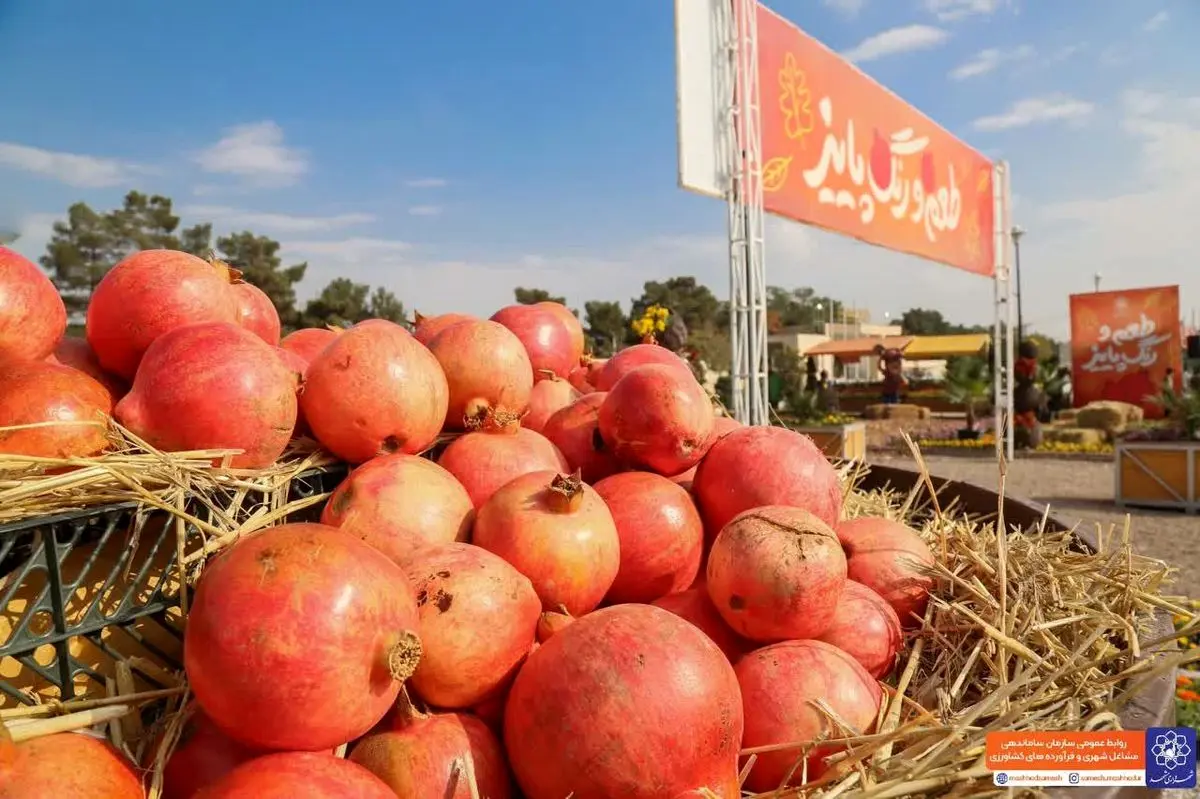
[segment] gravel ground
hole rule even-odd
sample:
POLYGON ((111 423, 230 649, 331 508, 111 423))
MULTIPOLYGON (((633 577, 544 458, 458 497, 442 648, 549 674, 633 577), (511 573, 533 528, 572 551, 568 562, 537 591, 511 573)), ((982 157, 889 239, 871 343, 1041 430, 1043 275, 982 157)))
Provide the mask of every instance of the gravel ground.
MULTIPOLYGON (((1118 510, 1113 503, 1114 479, 1112 462, 1078 462, 1065 459, 1020 459, 1009 465, 1006 488, 1010 494, 1050 505, 1052 511, 1091 525, 1100 524, 1106 533, 1114 524, 1119 532, 1122 528, 1126 513, 1132 516, 1131 532, 1136 550, 1146 555, 1166 561, 1178 570, 1174 591, 1192 597, 1200 597, 1200 516, 1138 509, 1118 510)), ((946 478, 969 482, 995 491, 998 484, 997 464, 991 459, 929 455, 925 459, 931 473, 946 478)), ((911 457, 871 453, 869 461, 902 468, 914 468, 911 457)))

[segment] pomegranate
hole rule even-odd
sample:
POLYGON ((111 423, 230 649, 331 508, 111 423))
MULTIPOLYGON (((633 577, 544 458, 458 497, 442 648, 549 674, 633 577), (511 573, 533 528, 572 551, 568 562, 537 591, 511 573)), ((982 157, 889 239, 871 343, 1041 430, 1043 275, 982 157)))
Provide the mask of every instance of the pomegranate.
POLYGON ((685 590, 694 582, 700 568, 704 538, 702 521, 687 491, 666 478, 646 472, 626 472, 608 477, 595 484, 594 488, 607 505, 613 517, 620 540, 620 569, 606 597, 606 603, 649 603, 663 596, 685 590))
POLYGON ((903 646, 903 634, 900 621, 892 607, 872 589, 852 580, 847 580, 845 584, 831 624, 818 639, 837 647, 857 660, 871 676, 881 680, 894 669, 897 656, 903 646))
POLYGON ((528 408, 533 384, 533 367, 520 339, 500 323, 489 321, 469 321, 449 326, 438 334, 427 346, 441 365, 449 385, 449 406, 445 425, 450 429, 464 429, 467 417, 477 415, 483 408, 521 414, 528 408))
POLYGON ((130 391, 115 407, 116 419, 155 448, 170 452, 211 449, 242 450, 230 460, 233 468, 261 468, 272 464, 285 450, 297 422, 297 376, 281 361, 275 349, 245 329, 229 323, 202 323, 176 328, 157 338, 145 353, 130 391))
POLYGON ((386 783, 358 764, 326 753, 310 752, 283 752, 263 756, 249 761, 239 766, 222 779, 197 794, 194 799, 397 799, 386 783))
POLYGON ((513 333, 523 344, 533 369, 534 380, 546 379, 546 375, 556 375, 565 379, 579 359, 580 353, 575 352, 571 334, 559 313, 541 305, 518 305, 504 307, 491 316, 491 321, 501 324, 513 333))
POLYGON ((574 617, 566 613, 551 611, 546 611, 541 614, 538 622, 536 634, 538 643, 543 643, 555 634, 563 629, 574 621, 574 617))
POLYGON ((542 605, 529 579, 499 557, 479 547, 457 542, 428 546, 413 554, 407 567, 408 578, 415 594, 420 618, 420 631, 423 653, 411 683, 419 695, 430 704, 444 708, 468 708, 486 699, 503 685, 523 659, 533 643, 542 605))
POLYGON ((140 251, 125 258, 101 279, 90 299, 86 322, 86 339, 105 370, 127 380, 133 379, 145 352, 157 338, 180 327, 198 323, 239 323, 240 305, 232 287, 236 272, 220 262, 208 262, 187 253, 161 249, 140 251))
POLYGON ((512 794, 511 778, 499 740, 482 720, 465 713, 421 713, 403 700, 391 728, 365 736, 353 748, 348 759, 367 769, 387 784, 397 799, 472 799, 465 763, 471 762, 479 798, 508 799, 512 794))
POLYGON ((471 431, 449 443, 437 462, 457 478, 471 498, 473 506, 477 509, 498 489, 513 479, 527 473, 546 470, 568 471, 567 463, 559 449, 543 436, 533 431, 520 427, 518 418, 510 414, 496 413, 486 409, 469 420, 471 431))
POLYGON ((305 418, 319 442, 336 456, 353 463, 362 463, 378 455, 399 452, 417 455, 435 442, 445 420, 449 394, 446 378, 434 357, 401 326, 382 320, 368 320, 341 333, 310 363, 300 404, 305 418))
POLYGON ((928 569, 936 563, 933 554, 920 535, 902 523, 879 517, 863 517, 842 522, 836 529, 847 558, 849 578, 863 584, 877 593, 894 609, 904 628, 920 627, 934 579, 928 569))
POLYGON ((560 631, 531 655, 512 686, 504 718, 504 741, 516 778, 527 799, 609 799, 661 799, 700 795, 704 788, 720 799, 739 798, 738 754, 743 728, 742 703, 733 669, 714 643, 692 625, 660 608, 643 605, 623 605, 597 610, 560 631))
MULTIPOLYGON (((730 432, 743 426, 732 418, 724 416, 715 416, 711 440, 713 444, 722 438, 730 432)), ((681 486, 690 492, 692 487, 699 464, 697 464, 686 471, 671 477, 672 481, 681 486)))
POLYGON ((308 364, 303 357, 292 351, 281 347, 275 347, 276 354, 288 369, 295 377, 298 389, 302 385, 305 372, 307 371, 308 364))
POLYGON ((731 627, 746 638, 766 642, 820 636, 832 623, 847 575, 846 559, 834 531, 812 514, 802 509, 786 506, 766 506, 749 510, 734 518, 717 537, 708 556, 706 585, 714 606, 731 627))
POLYGON ((711 402, 704 390, 691 375, 663 365, 649 365, 629 371, 608 393, 599 410, 599 432, 619 459, 667 476, 679 474, 697 463, 711 445, 714 415, 711 402))
MULTIPOLYGON (((817 701, 826 704, 838 718, 862 733, 868 733, 876 720, 882 701, 882 691, 878 683, 851 657, 835 647, 820 641, 803 640, 778 643, 746 654, 735 667, 745 711, 745 732, 742 744, 745 748, 794 743, 797 748, 760 753, 745 783, 746 788, 757 793, 776 790, 792 772, 788 785, 799 785, 805 774, 805 764, 796 762, 803 754, 799 746, 826 737, 845 737, 846 733, 834 726, 817 706, 817 701)), ((845 747, 833 745, 814 748, 807 757, 807 778, 812 781, 827 770, 826 758, 845 747)))
POLYGON ((125 383, 104 371, 85 339, 67 336, 63 338, 47 361, 72 368, 84 373, 103 385, 116 400, 129 390, 125 383))
POLYGON ((53 283, 36 265, 13 250, 0 246, 0 360, 43 360, 53 352, 66 331, 67 317, 64 304, 53 283))
POLYGON ((269 296, 259 288, 250 283, 238 281, 233 284, 232 289, 238 303, 239 323, 272 346, 280 346, 281 324, 278 312, 269 296))
POLYGON ((382 554, 354 536, 326 525, 299 523, 270 528, 242 540, 207 565, 192 602, 184 642, 185 670, 199 707, 223 732, 248 745, 271 749, 314 751, 338 746, 367 732, 384 716, 420 660, 417 608, 403 571, 382 554))
POLYGON ((140 778, 129 761, 108 743, 85 734, 59 733, 31 739, 15 745, 16 757, 12 772, 12 779, 0 784, 0 796, 4 799, 47 799, 51 797, 80 797, 112 799, 144 799, 145 795, 140 778))
POLYGON ((769 505, 789 505, 804 508, 832 527, 837 524, 842 509, 842 489, 836 471, 809 437, 781 427, 744 426, 730 432, 713 444, 697 471, 692 490, 705 522, 706 533, 711 541, 734 516, 748 509, 769 505))
MULTIPOLYGON (((180 738, 163 771, 162 799, 191 799, 198 791, 219 780, 239 765, 265 753, 260 750, 247 746, 230 738, 223 733, 197 709, 193 708, 190 716, 185 723, 180 738)), ((156 757, 157 747, 149 753, 151 758, 156 757)))
POLYGON ((0 722, 0 785, 7 785, 15 774, 19 753, 17 748, 4 724, 0 722))
POLYGON ((656 344, 638 344, 619 351, 612 357, 606 360, 598 370, 593 371, 589 380, 598 391, 607 392, 623 377, 634 369, 648 365, 660 365, 672 368, 682 375, 686 375, 694 380, 692 373, 686 362, 673 352, 656 344))
POLYGON ((522 418, 521 425, 529 429, 543 434, 547 420, 558 411, 570 405, 580 398, 580 393, 568 382, 556 376, 553 375, 536 383, 531 392, 529 410, 522 418))
POLYGON ((320 354, 322 350, 338 337, 342 331, 329 328, 304 328, 293 332, 284 337, 280 343, 280 347, 298 356, 306 365, 310 363, 320 354))
POLYGON ((112 395, 102 385, 84 373, 68 367, 44 362, 12 360, 0 363, 0 453, 51 458, 82 458, 97 454, 107 448, 106 417, 113 409, 112 395))
POLYGON ((588 379, 588 368, 583 365, 578 365, 572 369, 567 378, 568 382, 581 394, 595 393, 595 389, 588 379))
POLYGON ((561 303, 549 301, 535 303, 535 307, 547 309, 556 315, 567 330, 570 343, 571 363, 578 362, 584 354, 585 346, 585 332, 581 323, 575 313, 561 303))
POLYGON ((440 333, 449 327, 462 322, 472 321, 470 322, 480 321, 478 317, 459 313, 448 313, 431 317, 425 317, 419 313, 415 313, 415 318, 413 334, 416 339, 426 346, 440 333))
POLYGON ((546 421, 542 432, 562 453, 571 469, 580 470, 583 481, 593 483, 622 470, 622 465, 615 455, 605 444, 599 433, 599 409, 607 395, 603 393, 591 393, 583 396, 567 407, 556 412, 546 421))
POLYGON ((322 523, 340 528, 361 538, 403 567, 414 550, 424 545, 468 540, 474 511, 470 497, 460 483, 444 468, 425 458, 403 453, 373 458, 352 471, 333 493, 321 516, 322 523))
POLYGON ((655 600, 652 604, 676 615, 694 625, 708 636, 721 650, 731 663, 736 663, 741 656, 755 648, 754 644, 736 633, 729 627, 713 605, 708 595, 706 587, 702 583, 684 591, 668 595, 655 600))
POLYGON ((620 564, 620 540, 611 513, 597 492, 582 482, 577 473, 570 477, 546 471, 523 474, 501 487, 479 508, 473 533, 474 543, 504 558, 531 581, 546 611, 563 609, 571 615, 582 615, 597 607, 613 583, 620 564))

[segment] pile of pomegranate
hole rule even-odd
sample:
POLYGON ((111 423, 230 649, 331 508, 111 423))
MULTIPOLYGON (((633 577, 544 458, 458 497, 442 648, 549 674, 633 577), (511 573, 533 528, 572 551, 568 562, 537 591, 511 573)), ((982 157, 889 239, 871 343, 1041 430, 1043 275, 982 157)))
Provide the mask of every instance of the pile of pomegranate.
MULTIPOLYGON (((0 452, 87 459, 107 447, 102 420, 109 413, 139 438, 160 450, 235 449, 232 467, 252 470, 274 463, 294 436, 306 435, 355 468, 331 496, 318 523, 284 524, 245 537, 206 564, 190 606, 184 645, 185 671, 195 701, 163 775, 165 799, 245 799, 267 797, 672 799, 741 796, 742 749, 760 750, 743 786, 755 792, 815 779, 839 766, 837 738, 872 731, 907 628, 917 624, 929 597, 931 553, 917 532, 885 518, 843 519, 843 490, 834 468, 807 436, 779 427, 744 427, 716 414, 709 396, 679 357, 651 343, 626 348, 604 362, 584 355, 584 332, 572 312, 554 302, 504 308, 487 320, 457 313, 418 318, 413 330, 376 319, 343 330, 301 329, 283 338, 271 303, 229 267, 173 251, 131 254, 98 284, 87 315, 86 340, 65 338, 64 304, 39 270, 14 252, 0 248, 0 452), (447 446, 433 446, 447 431, 459 434, 447 446)), ((105 742, 65 734, 0 746, 0 796, 142 798, 141 768, 105 742)))

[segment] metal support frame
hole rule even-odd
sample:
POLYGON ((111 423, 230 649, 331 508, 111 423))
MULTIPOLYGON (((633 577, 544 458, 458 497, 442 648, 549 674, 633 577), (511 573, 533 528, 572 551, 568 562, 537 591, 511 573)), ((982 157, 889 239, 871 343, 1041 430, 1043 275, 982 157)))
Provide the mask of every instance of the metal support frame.
POLYGON ((1014 456, 1015 443, 1012 419, 1013 415, 1015 353, 1013 286, 1010 259, 1012 248, 1012 236, 1010 170, 1007 161, 996 162, 993 172, 994 225, 995 233, 994 320, 992 359, 994 381, 993 390, 994 424, 998 452, 1002 451, 1010 462, 1014 456))
POLYGON ((730 257, 731 371, 733 414, 738 421, 756 425, 769 424, 768 371, 764 217, 762 180, 760 95, 758 81, 756 0, 729 0, 724 27, 729 62, 722 83, 722 102, 728 113, 724 140, 728 182, 727 192, 730 257))

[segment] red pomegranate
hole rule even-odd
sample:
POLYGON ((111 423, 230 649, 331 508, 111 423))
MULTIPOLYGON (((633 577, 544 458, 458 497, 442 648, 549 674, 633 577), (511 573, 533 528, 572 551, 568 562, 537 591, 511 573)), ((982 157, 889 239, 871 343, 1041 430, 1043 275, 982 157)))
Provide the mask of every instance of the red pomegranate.
POLYGON ((771 426, 744 426, 732 431, 712 445, 697 471, 692 490, 705 522, 706 534, 711 541, 734 516, 748 509, 769 505, 789 505, 804 508, 832 527, 837 524, 842 509, 842 489, 836 471, 809 437, 784 428, 771 426))
POLYGON ((4 725, 0 723, 0 785, 6 785, 14 776, 19 755, 18 750, 10 734, 4 725))
POLYGON ((305 373, 306 373, 308 364, 301 356, 290 350, 280 347, 275 347, 276 354, 288 369, 295 377, 298 389, 302 386, 305 373))
POLYGON ((449 471, 464 486, 476 510, 497 490, 514 478, 532 472, 549 470, 560 472, 568 471, 567 463, 559 449, 543 436, 533 431, 521 427, 516 416, 485 410, 468 421, 472 431, 450 442, 437 462, 449 471))
POLYGON ((375 457, 353 470, 334 492, 322 513, 321 522, 344 530, 361 538, 402 566, 420 546, 468 540, 474 511, 470 497, 460 483, 444 468, 425 458, 400 453, 375 457))
POLYGON ((702 583, 684 591, 668 595, 655 600, 652 604, 676 615, 694 625, 708 636, 721 650, 731 663, 736 663, 741 656, 755 648, 754 643, 736 633, 729 627, 713 605, 708 595, 706 587, 702 583))
POLYGON ((51 797, 80 797, 112 799, 144 799, 145 795, 140 778, 130 762, 108 743, 83 733, 60 733, 36 738, 16 744, 16 756, 11 779, 0 784, 0 796, 4 799, 47 799, 51 797))
POLYGON ((169 250, 144 250, 126 257, 101 279, 91 297, 87 312, 86 329, 87 340, 105 370, 127 380, 133 379, 145 352, 157 338, 180 327, 200 323, 239 323, 240 311, 238 299, 231 287, 236 274, 221 262, 208 262, 190 254, 169 250))
POLYGON ((740 634, 757 642, 818 637, 831 626, 847 575, 846 559, 834 531, 818 518, 803 509, 786 506, 766 506, 749 510, 734 518, 717 537, 708 556, 706 583, 711 600, 728 624, 740 634))
POLYGON ((335 747, 368 732, 387 712, 420 659, 419 622, 415 602, 403 571, 377 550, 352 535, 324 525, 301 523, 273 527, 243 539, 208 564, 194 596, 185 636, 184 661, 188 679, 200 708, 223 732, 249 745, 270 749, 315 751, 335 747))
MULTIPOLYGON (((197 792, 221 779, 239 765, 262 755, 262 751, 233 740, 223 733, 197 709, 193 708, 174 750, 164 767, 162 799, 191 799, 197 792)), ((151 759, 156 756, 157 748, 148 753, 151 759)))
POLYGON ((620 565, 620 541, 611 513, 597 492, 582 482, 577 474, 570 477, 546 471, 522 475, 501 487, 479 508, 473 533, 475 544, 497 554, 531 580, 545 610, 564 610, 578 617, 597 607, 611 586, 620 565))
POLYGON ((32 262, 10 249, 0 246, 0 360, 43 360, 53 352, 65 333, 67 322, 65 306, 55 287, 48 277, 32 262))
POLYGON ((399 452, 417 455, 434 443, 446 418, 449 390, 446 379, 436 359, 401 326, 382 320, 369 320, 346 330, 329 343, 309 365, 300 405, 306 420, 320 443, 339 458, 359 464, 379 455, 399 452))
POLYGON ((558 411, 570 405, 582 396, 570 383, 556 376, 551 376, 536 383, 531 391, 529 409, 520 422, 522 426, 540 433, 544 433, 544 428, 548 419, 558 411))
POLYGON ((603 362, 603 367, 593 371, 590 381, 598 391, 607 392, 623 377, 634 369, 648 365, 662 365, 676 370, 679 374, 694 378, 686 362, 672 351, 655 344, 638 344, 622 350, 603 362))
POLYGON ((551 611, 541 613, 537 627, 536 635, 538 643, 543 643, 555 634, 575 621, 574 617, 566 613, 551 611))
POLYGON ((588 379, 588 367, 583 365, 578 365, 573 368, 569 374, 567 380, 580 394, 586 394, 595 392, 595 389, 588 379))
POLYGON ((84 373, 68 367, 39 361, 0 361, 0 453, 51 458, 79 458, 95 455, 107 448, 106 418, 113 410, 113 397, 102 385, 84 373))
POLYGON ((499 690, 524 658, 533 643, 542 605, 529 579, 499 557, 477 546, 457 542, 424 547, 411 556, 406 571, 416 598, 420 619, 419 631, 423 654, 411 683, 422 699, 437 707, 455 709, 472 707, 499 690))
POLYGON ((863 584, 881 596, 895 611, 903 627, 910 628, 920 626, 933 584, 930 568, 935 562, 933 554, 920 535, 902 523, 879 517, 863 517, 841 523, 835 530, 847 557, 849 578, 863 584))
POLYGON ((469 321, 449 326, 437 335, 428 346, 444 370, 449 386, 449 408, 446 419, 447 429, 465 429, 465 419, 484 409, 522 414, 528 408, 533 384, 533 369, 528 355, 519 338, 501 324, 491 321, 469 321))
POLYGON ((414 313, 415 318, 413 334, 418 341, 427 346, 441 331, 461 322, 474 321, 481 321, 478 317, 459 313, 448 313, 430 317, 423 316, 419 313, 414 313))
POLYGON ((319 355, 321 351, 340 335, 344 331, 328 328, 304 328, 295 331, 284 337, 280 343, 280 347, 298 356, 306 365, 310 363, 319 355))
POLYGON ((84 373, 103 385, 115 399, 119 399, 128 390, 128 386, 122 381, 104 371, 85 339, 67 336, 63 338, 47 361, 72 368, 84 373))
MULTIPOLYGON (((722 438, 730 432, 743 426, 740 422, 726 416, 715 416, 711 440, 713 444, 722 438)), ((692 487, 699 464, 680 474, 672 476, 671 480, 690 492, 692 487)))
POLYGON ((627 472, 606 477, 593 487, 609 508, 620 538, 620 569, 606 597, 606 603, 649 603, 663 596, 685 590, 694 582, 700 568, 704 538, 702 521, 687 491, 666 478, 647 472, 627 472))
POLYGON ((558 313, 542 305, 527 305, 517 304, 500 309, 490 319, 511 331, 523 344, 532 366, 535 381, 544 379, 551 374, 565 379, 580 357, 575 351, 570 332, 558 313))
POLYGON ((599 410, 599 430, 603 440, 621 460, 667 476, 679 474, 697 463, 711 445, 714 415, 710 398, 692 376, 664 365, 649 365, 629 371, 608 393, 599 410))
MULTIPOLYGON (((803 754, 799 746, 826 737, 845 737, 846 733, 834 727, 816 703, 823 701, 842 721, 867 734, 876 720, 882 700, 882 691, 878 683, 851 657, 835 647, 820 641, 803 640, 778 643, 746 654, 735 667, 745 711, 745 732, 741 746, 748 748, 794 743, 798 748, 759 753, 744 786, 754 792, 772 791, 781 785, 790 772, 793 778, 787 784, 800 784, 805 765, 796 762, 803 754)), ((836 745, 813 748, 807 759, 807 777, 811 781, 824 773, 829 766, 824 759, 842 749, 836 745)))
POLYGON ((157 338, 145 353, 130 391, 116 406, 115 416, 123 425, 158 449, 170 452, 212 449, 243 450, 230 460, 234 468, 261 468, 272 464, 285 450, 297 422, 297 376, 283 364, 275 349, 244 328, 228 323, 202 323, 176 328, 157 338))
POLYGON ((743 729, 742 703, 733 669, 715 644, 692 625, 659 608, 643 605, 623 605, 597 610, 560 631, 532 654, 518 675, 509 696, 504 721, 504 741, 516 778, 527 799, 610 799, 661 799, 699 795, 704 788, 720 799, 739 798, 738 755, 743 729))
POLYGON ((605 444, 599 433, 599 409, 607 395, 603 393, 594 393, 584 395, 567 407, 556 412, 546 421, 542 432, 562 453, 571 469, 579 470, 584 481, 592 484, 623 469, 622 465, 615 455, 605 444))
POLYGON ((479 797, 490 799, 509 799, 512 794, 511 778, 499 740, 483 721, 466 713, 421 713, 403 700, 391 728, 365 736, 353 748, 348 759, 369 770, 389 787, 397 799, 472 799, 465 763, 471 763, 479 797))
POLYGON ((903 631, 898 617, 890 605, 873 590, 853 580, 847 579, 831 624, 818 639, 837 647, 857 660, 871 676, 881 680, 894 669, 897 656, 903 646, 903 631))
POLYGON ((535 303, 535 307, 544 308, 555 314, 566 328, 571 344, 570 350, 572 363, 578 362, 585 352, 585 333, 582 325, 575 313, 561 303, 549 301, 535 303))
POLYGON ((269 296, 259 288, 250 283, 238 281, 233 284, 232 289, 237 300, 240 324, 273 346, 280 346, 281 324, 278 312, 269 296))
POLYGON ((283 752, 263 756, 242 764, 222 779, 197 794, 194 799, 396 799, 395 794, 383 781, 358 764, 321 752, 283 752))

